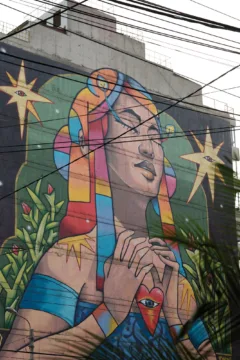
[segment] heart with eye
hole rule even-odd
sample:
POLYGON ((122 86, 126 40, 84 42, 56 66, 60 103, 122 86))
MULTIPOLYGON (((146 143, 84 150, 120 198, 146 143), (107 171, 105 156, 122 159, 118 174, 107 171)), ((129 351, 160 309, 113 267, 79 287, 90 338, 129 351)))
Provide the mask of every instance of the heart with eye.
POLYGON ((158 322, 160 313, 162 308, 164 297, 162 290, 156 287, 152 288, 149 292, 149 290, 145 285, 141 285, 138 290, 137 294, 136 295, 136 300, 140 311, 146 325, 151 334, 153 335, 156 329, 158 322))

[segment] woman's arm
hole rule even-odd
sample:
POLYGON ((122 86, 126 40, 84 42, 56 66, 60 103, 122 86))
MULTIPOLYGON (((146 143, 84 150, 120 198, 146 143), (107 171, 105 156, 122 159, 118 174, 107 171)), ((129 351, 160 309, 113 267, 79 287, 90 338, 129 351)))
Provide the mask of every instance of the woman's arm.
MULTIPOLYGON (((158 273, 158 278, 163 288, 164 298, 163 310, 170 329, 171 334, 176 343, 179 353, 186 357, 186 352, 184 355, 184 351, 195 356, 204 356, 209 360, 215 360, 216 357, 210 343, 206 348, 204 345, 208 339, 208 335, 202 322, 199 320, 196 328, 189 331, 183 338, 179 338, 183 325, 189 320, 196 310, 196 304, 191 286, 188 281, 179 275, 179 265, 176 260, 174 254, 166 245, 164 241, 155 238, 149 241, 154 244, 152 250, 158 255, 158 259, 156 260, 154 265, 158 273), (160 245, 156 245, 157 241, 160 245), (191 303, 192 299, 194 303, 191 303), (209 354, 206 357, 205 354, 209 354)), ((155 281, 158 279, 155 275, 155 281)))
MULTIPOLYGON (((79 293, 85 282, 84 271, 85 267, 82 261, 82 269, 72 283, 73 287, 63 283, 59 279, 59 274, 51 271, 52 277, 46 274, 47 266, 42 266, 36 270, 45 270, 45 274, 39 273, 34 275, 23 297, 19 314, 28 319, 35 332, 35 353, 41 353, 40 359, 53 359, 49 354, 54 354, 54 358, 61 359, 67 359, 63 356, 66 351, 68 356, 86 357, 94 351, 102 341, 112 333, 118 325, 122 323, 128 314, 137 290, 145 277, 152 267, 152 253, 149 249, 149 245, 147 239, 142 239, 141 246, 137 248, 140 239, 132 239, 133 232, 126 231, 119 236, 117 245, 110 266, 106 266, 103 301, 87 318, 78 325, 74 327, 75 311, 79 293), (81 286, 76 282, 76 278, 80 279, 82 274, 81 286), (133 254, 136 261, 131 261, 133 254), (42 291, 36 293, 41 287, 42 291), (56 296, 58 290, 58 298, 56 296)), ((28 351, 29 339, 22 336, 27 334, 27 325, 23 318, 16 317, 10 334, 1 352, 0 360, 8 360, 9 356, 7 350, 17 351, 15 359, 28 359, 29 354, 21 351, 28 351)))

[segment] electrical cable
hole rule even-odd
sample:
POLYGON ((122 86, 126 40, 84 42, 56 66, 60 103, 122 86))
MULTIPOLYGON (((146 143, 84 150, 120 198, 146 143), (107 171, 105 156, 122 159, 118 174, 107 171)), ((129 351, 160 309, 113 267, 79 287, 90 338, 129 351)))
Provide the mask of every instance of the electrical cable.
POLYGON ((118 0, 108 0, 112 3, 115 3, 127 6, 135 9, 135 8, 152 13, 173 18, 178 20, 191 22, 197 24, 207 26, 212 28, 226 30, 236 32, 240 32, 240 28, 223 23, 204 18, 174 10, 163 6, 152 3, 148 1, 137 1, 133 0, 125 2, 118 0))
MULTIPOLYGON (((155 115, 158 116, 164 112, 172 108, 179 103, 185 100, 189 97, 197 93, 201 90, 227 75, 236 69, 240 67, 240 64, 236 66, 225 72, 219 76, 208 83, 202 86, 198 89, 172 104, 162 111, 155 115)), ((138 128, 140 126, 153 118, 155 118, 155 116, 151 116, 151 117, 138 124, 132 128, 127 130, 120 135, 116 136, 113 140, 110 140, 106 143, 99 146, 95 149, 90 151, 85 155, 82 157, 85 157, 95 151, 103 147, 107 144, 109 144, 113 141, 116 140, 131 131, 138 128)), ((32 181, 28 184, 23 186, 18 189, 16 189, 12 192, 1 197, 0 201, 4 199, 9 196, 10 196, 32 184, 39 180, 37 179, 32 181)), ((64 168, 67 164, 64 165, 54 170, 48 174, 46 174, 41 178, 45 178, 50 175, 64 168)), ((78 158, 74 160, 69 162, 68 166, 69 165, 79 160, 82 156, 78 158)))
MULTIPOLYGON (((204 53, 194 50, 187 48, 186 48, 173 44, 165 43, 172 46, 179 47, 194 52, 194 54, 189 54, 189 53, 163 46, 163 42, 159 43, 145 40, 148 39, 152 39, 152 37, 146 37, 144 34, 144 39, 145 43, 153 44, 162 48, 166 48, 175 51, 181 52, 190 56, 196 57, 204 60, 209 61, 220 64, 229 66, 233 66, 233 64, 229 64, 224 63, 214 60, 205 58, 198 56, 196 56, 196 53, 200 53, 215 58, 213 59, 218 58, 222 60, 229 61, 233 63, 235 63, 234 62, 228 59, 224 59, 220 57, 215 56, 211 54, 204 53)), ((207 33, 206 34, 221 38, 222 39, 234 42, 236 41, 231 40, 207 33)), ((121 15, 117 14, 116 16, 123 17, 123 18, 132 19, 121 15)), ((35 0, 36 1, 40 2, 45 4, 46 2, 45 1, 35 0)), ((80 13, 79 10, 75 9, 74 10, 73 12, 80 13)), ((104 19, 109 20, 109 18, 99 17, 100 19, 104 19)), ((105 11, 104 10, 105 13, 112 14, 111 12, 105 11)), ((110 4, 106 2, 101 0, 102 3, 110 4)), ((62 4, 60 8, 60 3, 59 6, 60 9, 64 6, 62 4)), ((144 22, 138 21, 138 23, 142 23, 144 22)), ((120 8, 122 6, 116 5, 120 8)), ((69 15, 68 17, 70 19, 72 19, 69 15)), ((162 19, 161 19, 161 21, 167 21, 162 19)), ((180 26, 182 25, 176 24, 174 24, 180 26)), ((106 27, 102 29, 106 30, 106 27)), ((202 32, 198 30, 194 31, 202 32)), ((139 12, 138 12, 136 13, 143 14, 139 12)), ((175 23, 169 22, 173 24, 175 23)), ((147 24, 149 23, 145 23, 143 24, 147 24)), ((126 24, 127 26, 130 24, 126 24)), ((193 30, 195 29, 189 28, 193 30)), ((124 7, 121 8, 125 9, 124 7)), ((134 19, 131 20, 135 21, 134 19)), ((63 17, 66 18, 68 18, 67 17, 63 17)), ((240 44, 237 42, 236 42, 236 43, 240 44)), ((148 16, 150 15, 145 15, 148 16)), ((150 25, 153 26, 155 25, 150 25)))
MULTIPOLYGON (((28 26, 23 28, 16 31, 11 32, 5 36, 3 36, 0 40, 1 41, 5 40, 22 32, 32 28, 40 24, 42 24, 43 20, 41 20, 37 23, 34 23, 28 26)), ((87 0, 83 0, 79 3, 75 3, 71 6, 61 11, 60 10, 60 14, 62 14, 69 10, 73 9, 74 8, 80 4, 84 4, 87 0)), ((46 19, 44 20, 46 21, 51 19, 55 16, 53 14, 46 19)), ((0 5, 4 5, 4 6, 6 5, 2 4, 0 5)))
MULTIPOLYGON (((2 53, 1 55, 17 59, 26 61, 30 63, 65 71, 71 74, 84 76, 86 78, 90 78, 96 80, 95 76, 88 75, 85 73, 76 71, 71 69, 67 69, 56 65, 52 65, 33 60, 29 60, 29 59, 6 53, 2 53)), ((52 73, 42 70, 33 68, 24 64, 23 67, 27 69, 49 75, 66 80, 65 74, 61 75, 52 73)), ((141 92, 149 94, 153 96, 157 96, 166 99, 175 101, 180 99, 175 98, 166 96, 146 90, 141 92)), ((184 101, 183 103, 189 105, 193 107, 198 107, 206 109, 213 109, 206 106, 188 102, 184 101)), ((220 110, 213 110, 220 113, 236 115, 240 115, 240 114, 233 113, 220 110)), ((86 84, 87 82, 74 79, 67 78, 68 81, 72 81, 74 82, 86 84)), ((240 98, 240 96, 235 95, 214 87, 210 86, 211 87, 230 95, 235 97, 240 98)), ((14 65, 19 67, 19 64, 15 63, 5 60, 0 59, 0 61, 14 65)), ((186 79, 188 79, 204 84, 201 81, 192 79, 192 78, 185 76, 186 79)), ((108 80, 109 84, 115 85, 115 83, 108 80)), ((136 96, 136 98, 145 98, 140 96, 136 96)), ((155 66, 160 67, 158 64, 154 64, 155 66)), ((229 117, 228 120, 234 120, 229 117)), ((235 122, 240 120, 234 119, 235 122)), ((125 86, 126 88, 130 88, 129 86, 125 86)), ((197 93, 202 90, 198 90, 197 93)), ((115 90, 119 93, 120 91, 115 90)), ((138 89, 132 88, 136 90, 138 89)), ((154 102, 154 100, 151 101, 154 102)), ((214 115, 215 114, 209 114, 214 115)), ((191 110, 193 109, 188 109, 191 110)))
MULTIPOLYGON (((200 45, 219 50, 227 52, 236 54, 240 54, 240 52, 239 51, 221 48, 216 46, 204 43, 202 43, 188 39, 182 38, 172 35, 164 33, 150 31, 153 33, 156 33, 167 37, 195 44, 196 45, 200 45)), ((82 34, 77 33, 79 32, 74 32, 69 29, 68 28, 67 32, 83 38, 90 39, 95 42, 101 43, 101 45, 106 46, 106 44, 99 42, 94 39, 82 34)), ((2 4, 4 6, 26 15, 28 15, 27 13, 20 10, 18 10, 8 5, 2 4)), ((109 48, 111 48, 116 51, 120 51, 117 48, 112 46, 108 45, 109 48)), ((129 55, 129 53, 124 51, 125 50, 121 50, 121 52, 127 54, 125 55, 129 55)), ((139 58, 137 59, 143 60, 141 57, 134 55, 134 57, 139 58)), ((65 28, 58 27, 58 29, 66 30, 65 28)), ((40 19, 39 18, 34 16, 38 21, 40 19)), ((225 45, 234 48, 236 48, 229 45, 225 45)), ((127 26, 133 27, 133 25, 129 25, 127 26)), ((80 21, 78 20, 78 22, 82 22, 80 21)), ((96 24, 95 27, 97 27, 96 24)), ((137 28, 136 25, 135 28, 137 28)))
MULTIPOLYGON (((240 97, 235 95, 235 94, 227 93, 230 95, 236 97, 240 97)), ((95 41, 96 43, 96 41, 90 38, 86 38, 92 41, 95 41)), ((106 46, 106 44, 102 44, 101 42, 101 44, 106 46)), ((222 90, 222 92, 228 93, 226 92, 222 90)), ((78 35, 80 34, 74 33, 77 35, 78 35)), ((133 56, 133 55, 128 54, 128 55, 133 56)), ((145 61, 149 63, 149 61, 146 61, 145 59, 145 61)), ((157 64, 153 64, 156 65, 157 67, 157 64)), ((142 58, 141 60, 143 60, 142 58)), ((215 88, 214 86, 213 88, 215 88)))
MULTIPOLYGON (((158 34, 158 32, 154 32, 154 30, 146 28, 143 28, 136 25, 131 24, 117 20, 115 20, 91 13, 84 11, 78 12, 75 8, 75 13, 77 13, 91 17, 91 24, 92 22, 94 24, 93 20, 92 19, 96 18, 102 20, 106 20, 111 23, 123 25, 127 26, 131 28, 138 29, 154 34, 158 34)), ((239 47, 236 47, 229 45, 216 42, 210 39, 204 39, 195 35, 189 34, 166 28, 160 26, 156 26, 142 21, 136 21, 139 23, 150 26, 165 30, 183 35, 206 41, 211 42, 215 44, 226 46, 229 46, 230 48, 239 49, 239 47)), ((84 18, 81 20, 80 16, 75 17, 74 18, 72 14, 71 17, 69 15, 66 17, 63 16, 63 18, 68 18, 74 21, 81 23, 88 24, 87 22, 83 22, 84 18)), ((110 31, 109 27, 100 27, 100 28, 105 30, 110 31)), ((135 21, 135 20, 125 16, 121 16, 124 18, 135 21)), ((47 3, 48 2, 44 1, 36 0, 39 2, 47 3)), ((115 31, 113 27, 112 30, 115 34, 116 33, 116 29, 115 31)), ((103 24, 98 23, 94 23, 101 26, 103 24)), ((50 8, 48 12, 52 13, 50 8)), ((227 39, 225 40, 232 41, 228 39, 227 39)), ((239 41, 237 44, 240 45, 239 41)), ((96 25, 92 26, 97 27, 96 25)))
POLYGON ((211 10, 225 16, 230 18, 234 20, 240 21, 240 19, 239 19, 227 14, 215 9, 208 6, 200 3, 194 0, 189 0, 194 3, 195 3, 200 6, 211 10))
MULTIPOLYGON (((128 9, 128 8, 118 4, 113 5, 118 8, 124 9, 130 11, 131 11, 135 14, 138 14, 146 16, 152 19, 160 20, 167 23, 193 31, 201 33, 214 37, 219 38, 223 40, 232 41, 230 42, 238 43, 238 42, 210 33, 206 32, 202 30, 195 29, 191 27, 186 26, 181 24, 164 19, 151 15, 138 11, 135 8, 134 10, 128 9)), ((105 1, 107 0, 99 0, 99 2, 111 5, 113 4, 109 1, 111 0, 105 1)), ((122 15, 118 14, 114 14, 114 15, 110 12, 108 12, 104 10, 104 14, 105 12, 114 16, 124 17, 122 15)), ((43 0, 35 0, 33 1, 42 2, 46 2, 43 0)), ((78 11, 78 9, 71 10, 77 13, 78 11)), ((137 21, 141 23, 141 21, 137 20, 137 21)))
MULTIPOLYGON (((168 132, 162 133, 160 137, 156 134, 157 135, 146 135, 148 134, 138 135, 126 136, 126 138, 130 138, 131 140, 116 141, 114 144, 128 143, 137 142, 162 140, 167 138, 168 139, 172 139, 184 137, 192 137, 192 133, 196 130, 188 130, 184 131, 174 133, 179 133, 183 135, 172 135, 168 136, 169 134, 168 132)), ((28 149, 19 150, 19 149, 11 151, 0 151, 0 154, 5 153, 32 151, 52 150, 56 150, 60 149, 69 148, 69 145, 64 146, 65 143, 69 144, 69 141, 60 141, 57 146, 53 146, 46 148, 28 149)), ((224 130, 218 130, 214 131, 211 129, 207 130, 203 129, 204 130, 198 130, 198 133, 194 133, 194 135, 202 135, 220 133, 232 132, 232 127, 226 127, 226 130, 223 126, 223 128, 218 128, 224 130)), ((44 145, 48 145, 53 143, 40 143, 38 144, 31 144, 27 145, 25 144, 0 146, 0 148, 9 147, 24 147, 44 145)), ((85 140, 82 146, 92 146, 99 145, 99 142, 95 143, 91 141, 102 141, 103 139, 94 139, 90 140, 85 140)), ((111 140, 114 138, 106 137, 104 140, 111 140)), ((234 128, 234 131, 239 131, 240 128, 234 128)), ((71 145, 77 147, 80 145, 75 144, 71 145)), ((230 153, 232 152, 230 151, 225 150, 225 152, 230 153)), ((129 120, 125 118, 124 119, 129 120)))

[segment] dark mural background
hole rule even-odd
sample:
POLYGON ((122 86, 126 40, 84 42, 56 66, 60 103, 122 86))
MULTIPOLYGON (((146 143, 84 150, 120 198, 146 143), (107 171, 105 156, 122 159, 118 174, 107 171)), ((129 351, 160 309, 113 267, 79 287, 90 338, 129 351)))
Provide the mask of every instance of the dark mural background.
MULTIPOLYGON (((33 272, 36 265, 48 248, 58 240, 58 226, 66 211, 68 198, 67 187, 64 171, 55 171, 57 167, 67 164, 66 158, 58 157, 54 149, 56 137, 59 131, 67 125, 72 103, 75 97, 85 85, 87 73, 26 52, 2 43, 0 55, 0 174, 0 241, 2 245, 2 251, 0 263, 1 280, 8 282, 8 287, 2 285, 0 317, 0 328, 11 329, 13 316, 5 313, 5 306, 18 307, 23 292, 33 272), (42 201, 45 207, 55 206, 55 215, 44 226, 43 233, 47 243, 42 243, 39 252, 34 255, 34 261, 19 250, 26 247, 26 237, 30 236, 31 243, 34 247, 40 224, 42 201), (10 262, 7 252, 12 254, 14 260, 18 265, 18 270, 24 275, 17 287, 14 281, 14 271, 6 267, 10 262), (50 172, 54 172, 39 182, 32 183, 26 190, 25 185, 43 177, 50 172), (54 193, 54 203, 45 197, 54 193), (13 289, 11 296, 7 294, 13 289)), ((163 142, 164 153, 174 170, 177 185, 170 202, 177 233, 181 233, 185 229, 197 226, 218 245, 226 243, 236 245, 235 233, 234 197, 226 193, 224 179, 221 173, 211 167, 216 162, 220 162, 231 169, 231 155, 232 143, 231 132, 226 129, 230 125, 226 119, 208 114, 186 108, 181 105, 172 108, 160 115, 163 136, 169 140, 163 142)), ((171 100, 153 95, 153 101, 160 112, 171 104, 171 100)), ((185 248, 181 248, 180 253, 184 263, 194 266, 185 248)), ((215 343, 215 351, 230 354, 231 348, 228 338, 228 344, 219 349, 219 343, 215 343)), ((157 222, 156 216, 150 208, 149 216, 153 225, 157 222)), ((194 230, 191 235, 194 239, 194 230)))

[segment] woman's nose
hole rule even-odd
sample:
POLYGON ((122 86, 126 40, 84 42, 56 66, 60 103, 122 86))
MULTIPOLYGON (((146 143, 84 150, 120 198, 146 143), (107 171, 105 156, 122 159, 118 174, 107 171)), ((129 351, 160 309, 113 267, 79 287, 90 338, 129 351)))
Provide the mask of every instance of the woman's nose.
POLYGON ((147 140, 143 140, 139 146, 138 149, 140 154, 148 158, 152 159, 154 158, 154 154, 152 145, 151 141, 147 140))

